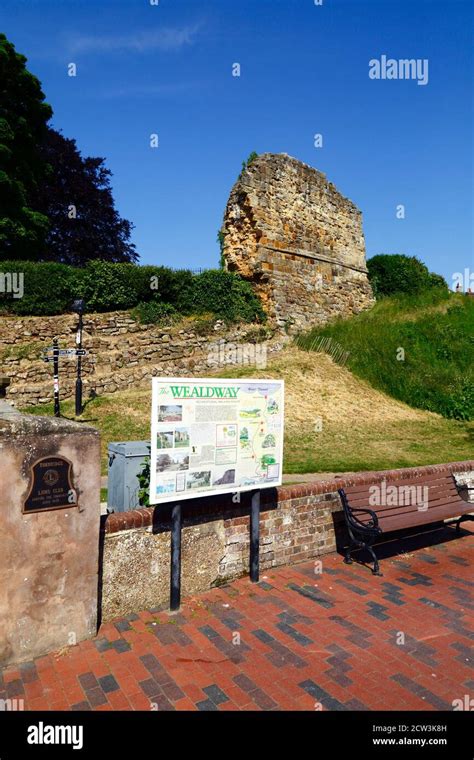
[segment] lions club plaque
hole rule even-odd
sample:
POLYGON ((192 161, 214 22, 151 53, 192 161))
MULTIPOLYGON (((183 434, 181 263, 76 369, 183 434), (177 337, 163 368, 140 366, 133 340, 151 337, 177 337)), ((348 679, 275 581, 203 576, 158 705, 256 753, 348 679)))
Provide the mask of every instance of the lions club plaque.
POLYGON ((64 508, 69 508, 77 506, 77 493, 72 481, 72 463, 60 456, 39 459, 32 467, 30 473, 31 479, 29 492, 24 504, 23 513, 39 512, 64 508))

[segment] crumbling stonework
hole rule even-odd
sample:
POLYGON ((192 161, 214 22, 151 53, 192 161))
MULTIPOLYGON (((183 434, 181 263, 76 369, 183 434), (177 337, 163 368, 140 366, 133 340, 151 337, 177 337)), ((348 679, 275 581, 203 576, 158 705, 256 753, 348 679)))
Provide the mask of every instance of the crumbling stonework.
POLYGON ((238 272, 253 283, 269 317, 279 325, 294 331, 325 322, 337 316, 348 316, 372 306, 373 296, 367 275, 361 213, 352 202, 342 196, 321 172, 285 154, 267 154, 259 156, 243 171, 232 189, 226 208, 222 231, 224 235, 224 259, 229 270, 238 272))
MULTIPOLYGON (((83 359, 82 368, 84 397, 140 387, 149 387, 152 376, 168 376, 207 375, 222 366, 238 364, 261 366, 267 355, 282 348, 285 339, 270 330, 266 331, 267 339, 264 343, 255 342, 262 327, 244 324, 227 327, 220 321, 212 321, 208 324, 188 318, 169 326, 139 324, 125 311, 97 314, 86 314, 84 319, 83 344, 88 353, 83 359)), ((0 320, 0 374, 9 378, 10 382, 5 397, 18 408, 50 402, 53 397, 52 364, 46 364, 42 359, 43 352, 51 343, 53 337, 58 336, 60 348, 74 348, 77 323, 75 314, 40 317, 5 317, 0 320)), ((60 363, 60 400, 72 397, 75 391, 76 360, 62 359, 60 363)))

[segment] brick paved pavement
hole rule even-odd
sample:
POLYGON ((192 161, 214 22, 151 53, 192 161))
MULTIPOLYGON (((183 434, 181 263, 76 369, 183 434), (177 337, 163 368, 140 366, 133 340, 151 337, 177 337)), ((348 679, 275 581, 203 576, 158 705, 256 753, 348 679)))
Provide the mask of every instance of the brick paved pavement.
POLYGON ((0 679, 0 698, 24 699, 25 710, 92 710, 361 710, 365 709, 432 710, 452 709, 452 700, 474 695, 472 636, 468 626, 473 621, 472 527, 467 527, 457 539, 452 528, 391 544, 391 553, 382 563, 383 577, 377 578, 361 565, 345 566, 339 554, 323 557, 321 574, 314 562, 268 570, 258 585, 250 584, 248 577, 186 600, 179 615, 150 610, 102 626, 96 639, 2 672, 0 679))

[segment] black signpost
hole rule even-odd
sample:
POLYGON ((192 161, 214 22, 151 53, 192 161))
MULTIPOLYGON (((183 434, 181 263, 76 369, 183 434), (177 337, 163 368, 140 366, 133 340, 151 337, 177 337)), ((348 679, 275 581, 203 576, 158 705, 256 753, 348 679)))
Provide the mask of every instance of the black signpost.
POLYGON ((172 505, 172 509, 171 518, 172 522, 171 533, 171 567, 170 590, 170 610, 175 611, 179 610, 181 593, 181 537, 182 519, 181 504, 177 503, 172 505))
POLYGON ((82 345, 83 316, 85 309, 85 303, 84 299, 78 299, 73 302, 72 309, 79 317, 78 327, 76 336, 77 358, 77 372, 75 392, 75 412, 76 416, 82 415, 82 388, 81 365, 81 359, 82 355, 81 351, 82 345))
POLYGON ((250 578, 253 583, 257 583, 259 580, 259 549, 260 527, 260 489, 252 493, 251 501, 250 524, 250 578))
POLYGON ((59 389, 59 354, 58 339, 54 337, 53 342, 53 371, 54 393, 54 416, 59 418, 60 414, 59 389))
POLYGON ((80 377, 81 373, 81 360, 83 356, 87 355, 87 351, 81 347, 73 349, 60 349, 58 343, 58 339, 56 336, 53 340, 52 345, 45 350, 43 359, 46 363, 53 362, 54 401, 54 415, 59 418, 60 414, 59 387, 59 358, 77 358, 78 366, 78 380, 76 380, 76 415, 82 414, 82 382, 80 377), (78 381, 80 384, 78 392, 78 381))
MULTIPOLYGON (((181 543, 182 521, 182 506, 179 502, 171 506, 171 551, 170 574, 170 611, 178 611, 180 607, 181 591, 181 543)), ((259 552, 260 530, 260 514, 261 494, 260 490, 255 490, 251 496, 250 523, 250 578, 253 583, 259 582, 259 552)))

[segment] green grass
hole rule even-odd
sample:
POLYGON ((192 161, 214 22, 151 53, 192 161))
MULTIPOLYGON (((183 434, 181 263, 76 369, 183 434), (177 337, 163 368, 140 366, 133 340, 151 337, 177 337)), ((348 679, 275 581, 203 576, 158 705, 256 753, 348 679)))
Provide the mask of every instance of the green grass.
MULTIPOLYGON (((316 399, 316 390, 310 386, 312 375, 324 373, 324 369, 316 360, 306 366, 301 357, 292 357, 289 362, 284 352, 273 359, 269 368, 271 376, 285 378, 287 401, 285 410, 286 426, 284 445, 284 472, 298 474, 317 472, 352 472, 409 467, 472 459, 474 448, 474 422, 446 418, 421 412, 410 415, 390 415, 383 417, 371 414, 370 399, 367 399, 367 415, 343 417, 325 423, 322 430, 316 432, 311 414, 306 420, 300 418, 295 426, 291 419, 298 406, 298 398, 288 402, 290 390, 296 386, 302 389, 309 385, 309 395, 316 399)), ((262 377, 261 369, 246 367, 229 367, 218 375, 222 377, 262 377)), ((335 378, 326 378, 327 398, 322 400, 323 404, 338 404, 331 398, 334 388, 335 378)), ((365 397, 365 382, 353 390, 360 397, 365 397)), ((389 413, 394 403, 387 397, 386 404, 389 413)), ((321 405, 314 414, 320 414, 321 405)), ((264 371, 263 376, 268 377, 269 373, 264 371)))
POLYGON ((366 380, 374 387, 414 407, 439 413, 448 418, 474 420, 474 298, 441 290, 433 289, 416 296, 400 296, 381 299, 372 309, 349 319, 340 320, 320 329, 315 329, 297 339, 299 347, 312 350, 321 338, 331 338, 333 350, 336 344, 349 354, 346 364, 353 373, 366 380))
POLYGON ((19 359, 35 359, 40 358, 42 351, 41 346, 37 343, 24 343, 20 344, 16 344, 9 347, 0 352, 0 362, 10 358, 19 359))
MULTIPOLYGON (((428 416, 419 420, 405 420, 355 425, 351 424, 326 424, 321 432, 315 432, 313 424, 301 425, 296 432, 287 431, 285 438, 284 472, 288 473, 360 471, 396 468, 470 459, 474 448, 474 424, 465 422, 428 416)), ((150 413, 151 391, 142 389, 134 391, 124 391, 91 400, 79 421, 96 427, 101 432, 101 474, 107 474, 108 466, 107 443, 128 440, 150 440, 150 413)), ((23 408, 24 413, 53 415, 53 404, 23 408)), ((231 370, 223 374, 234 377, 238 376, 261 375, 261 371, 248 368, 231 370)), ((61 403, 61 414, 74 420, 74 399, 61 403)))
POLYGON ((285 436, 285 472, 298 474, 310 472, 353 472, 401 468, 472 459, 474 447, 474 424, 435 417, 429 420, 382 423, 354 430, 350 425, 337 427, 328 424, 321 433, 315 433, 309 429, 298 436, 285 436))
MULTIPOLYGON (((140 390, 135 392, 126 391, 108 395, 96 397, 86 402, 82 417, 76 418, 74 413, 75 405, 74 399, 69 399, 61 402, 61 415, 66 418, 90 425, 98 429, 101 435, 101 468, 102 474, 107 474, 108 468, 108 443, 132 440, 149 440, 150 436, 151 402, 151 391, 140 390)), ((43 405, 25 407, 21 411, 27 414, 44 415, 52 416, 54 412, 54 407, 52 403, 43 405)))

